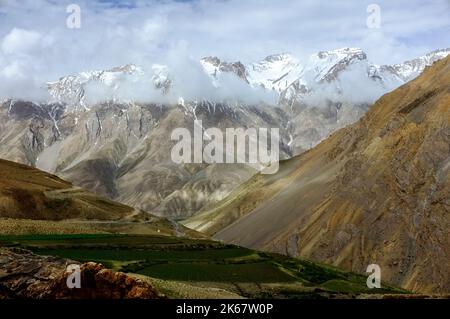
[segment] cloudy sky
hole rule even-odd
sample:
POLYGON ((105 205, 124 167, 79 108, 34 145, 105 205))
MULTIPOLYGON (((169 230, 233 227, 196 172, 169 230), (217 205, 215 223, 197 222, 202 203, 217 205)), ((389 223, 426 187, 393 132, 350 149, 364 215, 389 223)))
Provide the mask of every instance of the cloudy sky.
POLYGON ((346 47, 359 47, 366 51, 371 61, 380 64, 395 63, 419 56, 437 48, 450 47, 450 0, 390 0, 382 1, 346 0, 338 1, 298 0, 275 1, 265 0, 199 0, 185 1, 161 0, 157 1, 81 0, 58 1, 52 0, 0 0, 0 81, 3 91, 21 90, 31 94, 43 82, 57 79, 61 76, 91 69, 102 69, 129 63, 143 64, 164 63, 168 57, 181 56, 197 59, 204 56, 215 55, 228 60, 247 62, 257 61, 272 53, 290 52, 301 58, 318 51, 346 47), (81 28, 69 29, 66 23, 70 14, 66 10, 69 4, 77 4, 81 9, 81 28), (373 3, 379 5, 381 18, 379 28, 369 28, 366 23, 369 16, 368 6, 373 3))

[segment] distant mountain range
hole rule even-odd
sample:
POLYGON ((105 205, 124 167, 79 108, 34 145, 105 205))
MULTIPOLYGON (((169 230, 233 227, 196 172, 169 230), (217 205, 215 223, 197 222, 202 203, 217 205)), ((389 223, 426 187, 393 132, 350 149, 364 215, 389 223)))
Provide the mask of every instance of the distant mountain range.
MULTIPOLYGON (((240 62, 231 62, 222 61, 217 57, 204 57, 200 62, 204 72, 210 76, 211 83, 214 87, 219 88, 226 85, 221 77, 222 74, 232 73, 252 88, 262 88, 269 91, 275 91, 279 97, 279 103, 301 103, 301 99, 313 94, 316 89, 327 88, 330 94, 324 97, 322 89, 320 94, 325 102, 327 97, 337 101, 341 100, 343 96, 350 97, 353 92, 344 92, 352 88, 346 88, 343 80, 350 75, 353 79, 352 84, 371 79, 373 92, 366 92, 367 96, 360 97, 361 101, 371 102, 383 94, 413 79, 434 62, 445 57, 450 53, 450 49, 437 50, 418 58, 400 64, 378 66, 369 61, 366 54, 359 48, 345 48, 329 51, 322 51, 312 55, 304 62, 287 53, 272 55, 258 62, 245 65, 240 62)), ((84 109, 89 108, 89 101, 101 100, 105 101, 109 99, 117 103, 125 103, 132 102, 134 95, 124 93, 124 88, 141 83, 148 84, 148 90, 155 89, 163 96, 169 96, 167 101, 177 101, 195 102, 183 96, 178 92, 171 92, 174 84, 178 81, 177 76, 169 66, 159 65, 152 65, 150 69, 146 70, 142 67, 131 64, 102 71, 90 71, 64 77, 55 82, 47 83, 48 90, 52 98, 51 102, 62 102, 76 109, 84 109), (88 94, 100 96, 94 98, 88 94)), ((212 102, 227 102, 225 98, 220 101, 216 96, 212 102)), ((208 100, 209 96, 205 94, 203 98, 198 99, 208 100)), ((236 100, 240 99, 239 92, 236 92, 236 100)))
POLYGON ((369 62, 365 53, 358 49, 344 49, 320 52, 311 56, 307 61, 301 61, 288 54, 272 55, 259 62, 246 65, 239 62, 229 63, 214 57, 204 58, 198 63, 194 79, 187 77, 188 69, 181 81, 169 66, 153 65, 148 69, 132 64, 103 71, 90 71, 64 77, 47 85, 51 97, 46 104, 5 98, 0 107, 0 157, 33 166, 58 175, 91 191, 162 216, 181 219, 194 215, 206 205, 216 203, 257 172, 247 165, 205 164, 176 165, 171 161, 170 150, 175 143, 168 138, 175 127, 192 129, 194 120, 202 120, 204 128, 215 127, 222 129, 229 127, 276 127, 280 129, 280 154, 282 159, 288 159, 313 147, 335 131, 358 120, 371 106, 370 100, 404 83, 418 74, 428 65, 448 54, 449 50, 437 50, 423 57, 394 66, 377 66, 369 62), (245 100, 244 96, 253 94, 258 97, 275 96, 274 105, 257 99, 245 100), (191 81, 205 98, 191 99, 191 81), (145 101, 152 97, 156 98, 154 102, 145 101))

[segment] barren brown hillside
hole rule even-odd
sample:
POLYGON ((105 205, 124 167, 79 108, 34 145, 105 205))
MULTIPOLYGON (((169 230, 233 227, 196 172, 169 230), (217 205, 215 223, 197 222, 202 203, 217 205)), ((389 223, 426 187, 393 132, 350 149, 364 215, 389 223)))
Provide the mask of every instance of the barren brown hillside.
POLYGON ((73 233, 118 232, 169 235, 191 235, 195 237, 200 235, 164 218, 154 216, 143 211, 100 197, 73 185, 55 176, 24 165, 0 159, 0 234, 29 233, 73 233))
POLYGON ((279 173, 273 176, 256 176, 216 206, 186 221, 186 225, 213 234, 219 239, 244 246, 278 252, 334 264, 345 269, 364 273, 369 264, 375 263, 381 266, 383 280, 417 292, 450 292, 450 57, 431 66, 417 79, 382 97, 359 122, 337 132, 310 151, 297 158, 282 163, 279 173))

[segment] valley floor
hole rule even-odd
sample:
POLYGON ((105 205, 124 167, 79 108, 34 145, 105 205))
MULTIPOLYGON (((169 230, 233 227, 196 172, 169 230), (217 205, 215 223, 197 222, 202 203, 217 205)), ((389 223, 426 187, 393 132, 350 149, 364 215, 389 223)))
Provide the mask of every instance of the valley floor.
POLYGON ((19 235, 0 236, 0 245, 6 247, 20 247, 31 251, 38 255, 55 256, 69 260, 100 263, 113 270, 127 273, 148 283, 162 293, 171 298, 306 298, 356 298, 379 297, 384 294, 404 294, 406 291, 387 286, 376 290, 366 288, 366 277, 357 274, 344 272, 332 267, 274 254, 269 254, 204 239, 203 240, 151 235, 132 235, 102 234, 19 235))

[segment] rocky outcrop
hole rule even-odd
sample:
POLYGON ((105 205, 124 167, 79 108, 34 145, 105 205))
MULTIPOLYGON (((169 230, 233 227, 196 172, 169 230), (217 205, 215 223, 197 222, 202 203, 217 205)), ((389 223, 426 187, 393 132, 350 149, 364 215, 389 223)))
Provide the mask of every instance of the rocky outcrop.
POLYGON ((155 299, 166 298, 147 283, 120 272, 114 272, 100 264, 90 262, 83 264, 73 261, 54 257, 38 256, 27 250, 15 248, 0 248, 0 299, 24 298, 29 299, 155 299), (68 288, 67 279, 70 274, 67 270, 67 265, 79 264, 80 270, 81 288, 68 288))

